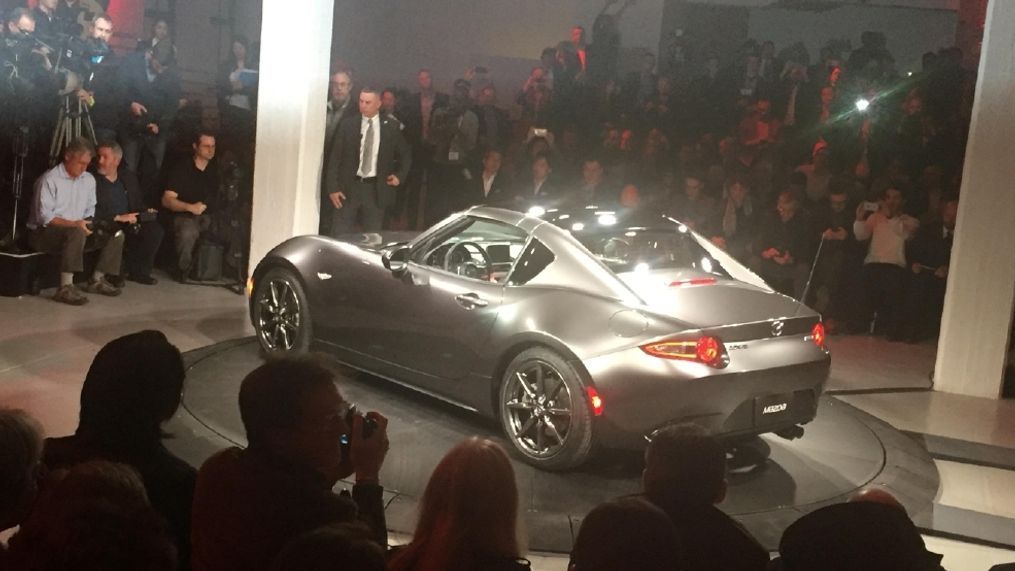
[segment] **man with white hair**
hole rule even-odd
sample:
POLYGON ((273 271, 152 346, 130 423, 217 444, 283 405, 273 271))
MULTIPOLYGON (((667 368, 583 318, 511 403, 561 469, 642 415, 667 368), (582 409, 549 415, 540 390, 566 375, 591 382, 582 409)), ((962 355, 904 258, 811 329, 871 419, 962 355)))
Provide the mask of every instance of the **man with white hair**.
POLYGON ((101 250, 97 264, 85 291, 110 296, 117 296, 122 292, 107 281, 106 275, 119 275, 125 235, 121 231, 104 229, 101 236, 95 235, 100 226, 94 223, 96 200, 96 185, 94 177, 86 171, 94 153, 91 143, 80 137, 70 142, 64 150, 64 161, 43 174, 37 181, 30 215, 27 226, 31 230, 30 243, 36 251, 60 254, 60 285, 53 300, 72 305, 83 305, 89 301, 73 283, 74 273, 84 271, 84 253, 87 245, 101 250))

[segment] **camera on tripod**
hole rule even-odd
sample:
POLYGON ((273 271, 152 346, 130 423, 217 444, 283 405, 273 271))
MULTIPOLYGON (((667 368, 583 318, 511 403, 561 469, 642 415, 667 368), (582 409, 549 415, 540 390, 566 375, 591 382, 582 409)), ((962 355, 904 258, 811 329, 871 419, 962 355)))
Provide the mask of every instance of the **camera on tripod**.
POLYGON ((94 74, 94 68, 102 63, 105 58, 110 55, 111 51, 107 43, 102 40, 94 38, 83 38, 66 34, 58 34, 59 47, 57 60, 54 64, 55 73, 64 77, 60 93, 62 95, 75 92, 79 89, 87 87, 94 74))
POLYGON ((62 78, 59 94, 62 98, 56 125, 50 147, 50 163, 54 164, 59 161, 64 146, 74 139, 83 136, 96 145, 95 131, 89 112, 89 106, 78 97, 79 90, 86 88, 94 74, 94 69, 110 52, 109 46, 103 40, 92 38, 85 39, 67 34, 58 34, 61 46, 55 67, 55 73, 62 78))

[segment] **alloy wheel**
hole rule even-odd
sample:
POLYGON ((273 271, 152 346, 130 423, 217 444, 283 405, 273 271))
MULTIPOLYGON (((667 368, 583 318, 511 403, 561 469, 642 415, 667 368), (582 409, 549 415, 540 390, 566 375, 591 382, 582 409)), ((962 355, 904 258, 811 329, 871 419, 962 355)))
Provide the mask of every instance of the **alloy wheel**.
POLYGON ((572 408, 575 399, 560 372, 547 362, 540 360, 533 360, 520 366, 509 379, 502 408, 507 421, 509 435, 526 454, 541 458, 553 456, 561 450, 567 441, 571 426, 572 408))
POLYGON ((299 335, 301 320, 300 304, 298 296, 290 283, 283 279, 272 279, 263 290, 258 302, 257 329, 265 346, 272 351, 291 351, 295 346, 299 335))

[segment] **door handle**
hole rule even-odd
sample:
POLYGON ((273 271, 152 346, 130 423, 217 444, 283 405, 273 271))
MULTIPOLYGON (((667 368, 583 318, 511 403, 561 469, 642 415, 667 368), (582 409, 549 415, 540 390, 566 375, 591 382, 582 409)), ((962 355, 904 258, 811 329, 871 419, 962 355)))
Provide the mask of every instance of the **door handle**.
POLYGON ((456 302, 467 309, 472 309, 476 307, 485 307, 488 305, 488 301, 480 297, 474 293, 464 294, 456 295, 455 298, 456 302))

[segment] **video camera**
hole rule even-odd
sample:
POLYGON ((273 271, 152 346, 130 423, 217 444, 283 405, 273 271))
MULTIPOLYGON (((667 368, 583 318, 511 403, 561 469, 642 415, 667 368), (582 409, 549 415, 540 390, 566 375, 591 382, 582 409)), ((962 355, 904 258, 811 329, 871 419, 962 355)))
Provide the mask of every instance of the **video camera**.
POLYGON ((86 86, 91 80, 94 68, 100 64, 111 53, 111 49, 106 42, 93 38, 83 39, 79 37, 60 33, 57 54, 57 60, 53 63, 57 73, 64 75, 66 88, 62 91, 66 92, 72 84, 75 89, 86 86))

